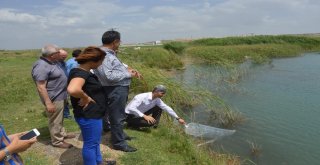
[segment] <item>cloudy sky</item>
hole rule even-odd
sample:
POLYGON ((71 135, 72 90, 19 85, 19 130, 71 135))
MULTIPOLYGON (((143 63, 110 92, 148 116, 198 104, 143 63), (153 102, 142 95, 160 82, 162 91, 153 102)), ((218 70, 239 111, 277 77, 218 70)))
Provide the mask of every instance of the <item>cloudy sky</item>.
POLYGON ((151 0, 0 0, 0 49, 26 49, 39 48, 48 43, 53 43, 63 47, 73 47, 93 45, 101 45, 101 34, 111 28, 116 28, 122 35, 122 41, 125 43, 135 43, 166 39, 213 37, 219 37, 241 35, 253 33, 256 34, 278 34, 301 33, 316 33, 320 32, 320 0, 157 0, 159 1, 151 0))

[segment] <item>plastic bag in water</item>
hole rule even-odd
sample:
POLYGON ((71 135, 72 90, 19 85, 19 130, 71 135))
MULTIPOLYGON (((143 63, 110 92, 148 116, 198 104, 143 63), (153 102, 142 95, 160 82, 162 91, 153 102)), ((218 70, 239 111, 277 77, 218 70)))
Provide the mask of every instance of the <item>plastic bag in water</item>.
POLYGON ((200 137, 208 139, 214 139, 216 140, 225 136, 228 136, 233 134, 234 132, 235 134, 235 130, 231 130, 218 128, 204 125, 196 123, 190 123, 186 125, 185 126, 185 130, 186 134, 188 134, 196 137, 200 137))

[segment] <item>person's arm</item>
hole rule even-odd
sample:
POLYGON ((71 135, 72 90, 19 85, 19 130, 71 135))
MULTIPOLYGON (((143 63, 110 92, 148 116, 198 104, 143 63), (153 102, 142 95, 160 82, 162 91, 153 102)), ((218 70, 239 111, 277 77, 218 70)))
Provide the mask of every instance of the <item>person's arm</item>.
POLYGON ((115 59, 109 59, 112 61, 104 60, 104 61, 101 66, 105 77, 106 77, 108 81, 113 82, 119 82, 124 79, 131 78, 132 76, 132 75, 123 65, 119 60, 114 58, 115 59))
POLYGON ((172 108, 167 105, 160 99, 157 101, 157 106, 159 106, 159 107, 167 112, 173 117, 181 124, 186 124, 184 120, 178 116, 172 108))
POLYGON ((68 93, 72 96, 76 98, 80 98, 80 100, 79 105, 85 107, 83 108, 87 107, 90 102, 95 102, 92 98, 87 95, 82 89, 82 88, 85 83, 85 79, 78 77, 74 78, 72 78, 67 88, 68 93))
POLYGON ((55 112, 56 108, 50 99, 46 88, 47 81, 45 80, 41 81, 37 81, 36 83, 37 89, 40 95, 40 96, 43 100, 46 107, 47 111, 51 113, 55 112))
POLYGON ((139 99, 136 95, 131 102, 127 105, 127 109, 130 113, 131 114, 135 115, 136 116, 143 117, 144 115, 142 112, 137 109, 137 108, 141 103, 142 101, 140 97, 139 99))
POLYGON ((137 107, 141 104, 143 98, 140 98, 136 96, 137 97, 134 97, 132 101, 129 103, 127 108, 129 112, 132 112, 129 114, 133 114, 137 116, 142 117, 149 123, 152 124, 156 122, 156 120, 151 116, 146 115, 141 112, 137 107))
POLYGON ((28 140, 20 140, 20 137, 26 133, 22 132, 24 133, 19 133, 12 135, 7 136, 12 138, 11 143, 0 151, 0 161, 2 161, 6 155, 5 149, 10 154, 23 152, 24 151, 28 149, 33 144, 37 141, 36 137, 33 138, 28 140))

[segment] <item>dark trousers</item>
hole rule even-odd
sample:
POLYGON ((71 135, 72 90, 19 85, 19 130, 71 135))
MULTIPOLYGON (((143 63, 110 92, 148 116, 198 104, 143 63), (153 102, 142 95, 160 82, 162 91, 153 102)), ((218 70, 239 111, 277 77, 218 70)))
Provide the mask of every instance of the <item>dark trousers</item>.
POLYGON ((156 123, 152 124, 150 122, 150 124, 142 117, 138 117, 134 115, 130 114, 127 115, 127 117, 126 121, 130 127, 146 127, 157 126, 160 120, 161 115, 162 113, 162 109, 157 106, 156 106, 144 113, 145 115, 149 115, 152 114, 152 116, 156 121, 156 123))
POLYGON ((127 145, 125 138, 126 136, 123 130, 123 128, 124 122, 126 118, 125 109, 126 103, 128 98, 129 88, 128 86, 104 86, 103 88, 106 94, 107 98, 107 111, 108 111, 105 116, 104 122, 103 124, 107 124, 108 123, 104 123, 109 119, 111 128, 111 140, 113 147, 123 147, 127 145))

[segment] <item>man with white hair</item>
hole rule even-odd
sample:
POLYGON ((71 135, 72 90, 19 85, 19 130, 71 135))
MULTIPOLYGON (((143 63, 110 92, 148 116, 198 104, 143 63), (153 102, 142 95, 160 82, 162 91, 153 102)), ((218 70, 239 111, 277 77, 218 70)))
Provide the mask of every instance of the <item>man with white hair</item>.
POLYGON ((48 118, 48 125, 51 137, 51 142, 53 146, 63 148, 69 148, 74 145, 64 142, 64 139, 69 138, 74 138, 74 135, 67 135, 63 126, 63 116, 64 102, 67 97, 67 93, 66 89, 67 83, 67 77, 63 70, 59 66, 57 62, 60 58, 60 49, 55 45, 50 44, 43 47, 41 51, 42 51, 42 55, 39 60, 34 63, 32 70, 32 77, 36 85, 40 98, 46 109, 46 113, 48 118))
POLYGON ((142 127, 150 127, 152 126, 156 128, 158 126, 160 119, 162 111, 163 110, 176 119, 181 124, 186 124, 184 120, 177 115, 173 110, 173 109, 164 103, 161 99, 165 94, 166 92, 166 87, 162 85, 159 85, 155 86, 152 92, 149 92, 136 95, 133 99, 126 107, 125 111, 127 115, 127 117, 126 121, 129 127, 137 128, 142 127))

